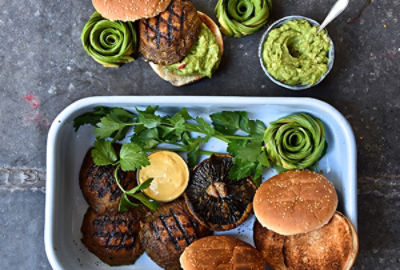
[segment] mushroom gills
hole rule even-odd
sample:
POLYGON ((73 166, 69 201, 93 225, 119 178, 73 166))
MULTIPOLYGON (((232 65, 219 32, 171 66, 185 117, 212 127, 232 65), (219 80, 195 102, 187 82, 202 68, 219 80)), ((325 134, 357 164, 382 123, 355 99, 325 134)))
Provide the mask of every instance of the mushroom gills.
POLYGON ((188 207, 197 220, 214 230, 226 230, 231 229, 242 223, 250 215, 252 208, 252 201, 256 191, 256 187, 251 178, 246 178, 239 180, 231 180, 229 177, 229 171, 233 164, 231 156, 212 155, 209 159, 205 160, 193 169, 189 185, 185 193, 185 197, 188 207))

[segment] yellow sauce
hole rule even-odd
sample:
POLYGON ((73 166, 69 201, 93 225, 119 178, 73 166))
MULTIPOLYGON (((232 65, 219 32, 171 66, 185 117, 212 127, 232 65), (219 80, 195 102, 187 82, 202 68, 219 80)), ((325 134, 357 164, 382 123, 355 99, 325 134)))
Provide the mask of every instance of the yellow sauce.
POLYGON ((158 151, 148 155, 151 164, 141 169, 138 174, 138 178, 139 184, 150 178, 154 178, 149 188, 145 189, 144 193, 151 198, 155 200, 164 202, 171 201, 179 197, 187 187, 189 179, 189 170, 184 160, 176 153, 168 151, 158 151))

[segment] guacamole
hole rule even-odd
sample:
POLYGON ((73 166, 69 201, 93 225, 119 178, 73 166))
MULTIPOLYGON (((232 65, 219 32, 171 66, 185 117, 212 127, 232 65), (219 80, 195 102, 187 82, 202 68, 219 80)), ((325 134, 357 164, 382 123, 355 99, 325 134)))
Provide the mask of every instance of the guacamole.
POLYGON ((319 81, 322 76, 328 71, 328 53, 330 49, 330 39, 325 30, 318 34, 318 27, 312 26, 305 20, 294 20, 286 23, 280 27, 272 30, 269 34, 267 39, 263 47, 263 58, 264 64, 268 72, 276 79, 288 85, 312 85, 319 81))
POLYGON ((181 75, 189 76, 192 75, 202 75, 211 78, 213 72, 218 66, 220 58, 220 50, 217 41, 215 37, 209 28, 204 24, 202 24, 202 28, 200 33, 198 39, 191 49, 188 55, 179 62, 165 67, 169 71, 181 75))

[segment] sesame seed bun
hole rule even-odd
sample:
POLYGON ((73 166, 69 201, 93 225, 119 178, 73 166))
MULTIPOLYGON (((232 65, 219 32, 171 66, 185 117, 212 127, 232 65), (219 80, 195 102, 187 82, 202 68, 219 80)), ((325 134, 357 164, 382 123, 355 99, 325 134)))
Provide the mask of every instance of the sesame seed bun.
POLYGON ((187 247, 180 258, 181 267, 185 270, 198 270, 221 269, 243 269, 264 270, 265 266, 260 252, 249 244, 231 236, 219 235, 215 235, 202 238, 197 240, 187 247))
POLYGON ((172 0, 92 0, 93 5, 96 10, 105 18, 113 21, 117 20, 126 21, 134 21, 143 18, 148 18, 156 16, 167 8, 171 1, 172 0))
MULTIPOLYGON (((183 76, 169 71, 164 68, 164 66, 160 65, 150 62, 151 67, 162 79, 168 81, 173 85, 178 87, 189 84, 204 78, 204 76, 202 75, 183 76)), ((218 26, 216 24, 210 17, 203 13, 198 11, 201 21, 209 28, 216 38, 220 51, 220 57, 222 57, 224 49, 222 34, 221 33, 218 26)))
POLYGON ((349 219, 339 212, 336 212, 331 220, 325 225, 319 229, 314 231, 302 234, 287 236, 280 235, 263 227, 258 221, 255 222, 253 236, 256 247, 261 252, 264 259, 269 266, 276 270, 312 269, 329 270, 349 270, 353 265, 357 257, 359 246, 359 241, 357 233, 354 227, 349 219))
POLYGON ((253 202, 254 212, 259 222, 265 227, 281 235, 292 235, 309 232, 317 229, 328 223, 335 212, 338 202, 336 191, 332 183, 326 178, 320 174, 306 170, 295 170, 281 173, 271 178, 262 184, 256 193, 253 202))

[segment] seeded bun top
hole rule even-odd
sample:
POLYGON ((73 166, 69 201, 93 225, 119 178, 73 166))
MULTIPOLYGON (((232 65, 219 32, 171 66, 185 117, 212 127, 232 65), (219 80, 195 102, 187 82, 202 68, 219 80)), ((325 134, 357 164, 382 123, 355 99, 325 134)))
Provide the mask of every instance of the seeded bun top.
POLYGON ((317 229, 328 223, 334 214, 338 203, 338 198, 333 184, 326 178, 320 174, 306 170, 303 171, 297 170, 285 172, 277 175, 264 182, 257 191, 253 201, 254 212, 259 222, 265 227, 281 235, 291 235, 309 232, 317 229))
POLYGON ((256 249, 247 243, 231 236, 221 235, 215 235, 202 238, 195 241, 189 246, 184 251, 180 258, 181 267, 185 270, 198 270, 221 269, 241 269, 264 270, 265 266, 261 253, 256 249))
POLYGON ((92 0, 93 5, 98 12, 105 18, 110 20, 133 21, 143 18, 148 18, 156 16, 167 8, 171 1, 172 0, 92 0))

